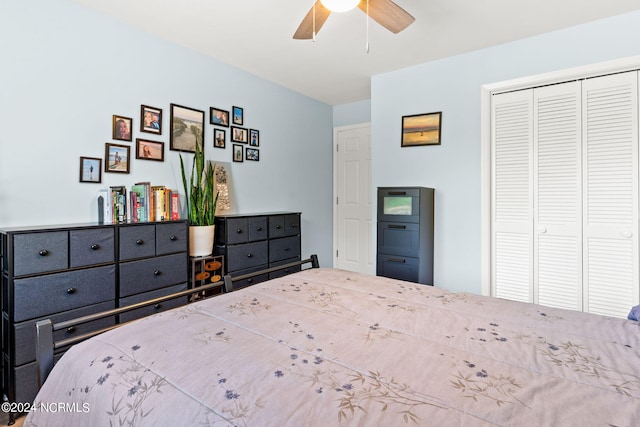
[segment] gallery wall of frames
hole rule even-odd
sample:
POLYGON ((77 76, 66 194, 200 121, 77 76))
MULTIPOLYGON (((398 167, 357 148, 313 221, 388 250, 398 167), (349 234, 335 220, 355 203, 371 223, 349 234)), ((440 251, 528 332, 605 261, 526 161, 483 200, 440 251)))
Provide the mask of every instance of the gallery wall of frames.
POLYGON ((212 132, 213 149, 229 150, 233 162, 256 162, 260 160, 260 130, 247 127, 244 107, 234 106, 229 109, 210 107, 208 124, 213 126, 206 126, 206 111, 171 103, 167 112, 161 108, 142 104, 137 118, 116 114, 112 114, 111 141, 105 143, 104 158, 80 156, 80 183, 102 183, 102 173, 115 173, 130 174, 133 157, 138 161, 147 161, 164 162, 166 137, 168 134, 168 145, 170 150, 181 152, 195 152, 196 143, 204 150, 205 132, 212 132), (139 129, 139 137, 133 138, 134 129, 139 129))

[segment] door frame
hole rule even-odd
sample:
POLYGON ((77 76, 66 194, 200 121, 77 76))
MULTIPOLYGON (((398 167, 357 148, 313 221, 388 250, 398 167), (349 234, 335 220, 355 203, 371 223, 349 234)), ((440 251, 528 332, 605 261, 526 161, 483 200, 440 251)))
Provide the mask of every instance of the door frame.
POLYGON ((491 177, 492 172, 491 131, 491 101, 494 94, 526 89, 574 80, 586 79, 599 76, 629 71, 640 70, 640 55, 571 68, 499 82, 481 85, 481 291, 482 295, 491 295, 492 262, 491 255, 492 251, 491 242, 491 200, 492 196, 491 177))
POLYGON ((337 209, 338 211, 336 200, 337 200, 338 188, 337 176, 338 172, 337 164, 338 160, 338 132, 362 128, 367 128, 371 129, 371 122, 365 122, 356 124, 336 127, 333 130, 333 142, 332 146, 333 154, 333 189, 332 200, 333 222, 332 220, 333 230, 332 267, 336 268, 338 261, 337 252, 338 242, 337 209))

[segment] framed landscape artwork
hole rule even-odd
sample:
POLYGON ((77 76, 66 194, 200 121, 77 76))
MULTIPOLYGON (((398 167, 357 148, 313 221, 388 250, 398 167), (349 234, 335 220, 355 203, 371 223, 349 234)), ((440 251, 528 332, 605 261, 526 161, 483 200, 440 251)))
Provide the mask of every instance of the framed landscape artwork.
POLYGON ((170 104, 170 125, 171 129, 170 136, 170 149, 176 151, 192 152, 195 153, 195 147, 197 143, 202 151, 203 150, 205 114, 203 111, 175 104, 170 104))
POLYGON ((441 111, 432 113, 404 116, 402 118, 402 133, 401 146, 404 147, 410 146, 437 145, 441 144, 441 111))

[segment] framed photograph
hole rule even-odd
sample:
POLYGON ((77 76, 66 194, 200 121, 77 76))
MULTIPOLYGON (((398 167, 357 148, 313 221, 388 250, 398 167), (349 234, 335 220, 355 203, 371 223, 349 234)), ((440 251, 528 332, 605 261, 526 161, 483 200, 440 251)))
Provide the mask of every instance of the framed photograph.
POLYGON ((229 127, 229 111, 216 108, 210 106, 210 124, 218 126, 222 126, 229 127))
POLYGON ((243 152, 244 146, 240 144, 233 144, 233 162, 243 162, 243 152))
POLYGON ((251 146, 258 147, 259 145, 259 131, 254 129, 250 129, 249 134, 250 132, 249 145, 251 146))
POLYGON ((189 152, 195 152, 195 147, 197 143, 202 151, 203 150, 205 113, 203 111, 175 104, 170 104, 170 125, 171 129, 170 138, 170 150, 189 152))
POLYGON ((243 108, 235 106, 233 106, 232 109, 232 123, 238 125, 242 126, 244 123, 244 121, 243 108))
POLYGON ((164 142, 153 141, 137 138, 136 141, 136 159, 159 161, 161 162, 164 161, 164 142))
POLYGON ((122 173, 129 173, 130 146, 109 143, 105 143, 105 172, 122 173))
POLYGON ((436 145, 441 145, 441 112, 435 112, 431 113, 405 116, 402 117, 402 130, 401 147, 411 146, 436 145))
POLYGON ((244 128, 237 127, 231 126, 231 141, 234 142, 248 143, 248 130, 244 128))
POLYGON ((142 132, 157 134, 159 135, 162 134, 162 129, 161 125, 162 121, 162 109, 157 108, 144 105, 141 105, 140 130, 142 132))
POLYGON ((225 148, 226 146, 226 131, 222 129, 214 129, 214 141, 213 146, 216 148, 225 148))
POLYGON ((245 151, 245 157, 247 161, 259 161, 259 149, 251 148, 247 147, 245 151))
POLYGON ((112 138, 115 140, 132 141, 132 118, 125 117, 116 115, 113 115, 112 124, 112 138))
POLYGON ((102 173, 102 159, 98 158, 86 157, 80 157, 80 174, 79 181, 87 183, 101 183, 102 173))

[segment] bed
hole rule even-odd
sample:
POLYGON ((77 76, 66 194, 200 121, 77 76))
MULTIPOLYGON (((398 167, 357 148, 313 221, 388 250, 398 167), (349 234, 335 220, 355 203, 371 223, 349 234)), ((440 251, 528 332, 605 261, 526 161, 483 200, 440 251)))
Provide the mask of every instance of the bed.
POLYGON ((640 425, 640 323, 462 293, 451 293, 439 288, 334 269, 313 268, 151 316, 112 330, 73 346, 57 363, 38 394, 24 426, 117 425, 155 426, 356 426, 445 425, 488 426, 635 426, 640 425))

